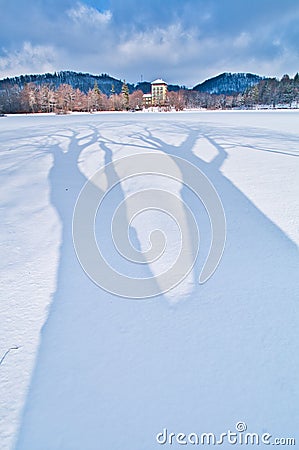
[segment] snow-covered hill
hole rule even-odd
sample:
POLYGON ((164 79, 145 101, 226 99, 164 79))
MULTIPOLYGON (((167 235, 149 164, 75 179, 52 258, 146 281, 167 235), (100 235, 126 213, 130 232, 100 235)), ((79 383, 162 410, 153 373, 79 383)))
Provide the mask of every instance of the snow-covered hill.
MULTIPOLYGON (((46 84, 53 88, 57 88, 62 84, 68 84, 75 89, 79 89, 83 92, 87 93, 89 90, 94 88, 95 82, 103 94, 111 95, 112 90, 118 94, 121 92, 123 81, 107 74, 95 75, 85 73, 70 71, 60 71, 60 72, 40 74, 36 74, 34 75, 30 74, 7 78, 0 80, 0 91, 17 86, 22 89, 23 89, 26 83, 33 83, 39 86, 46 84)), ((151 86, 150 82, 140 82, 135 85, 131 83, 128 83, 129 93, 139 89, 146 93, 150 92, 151 86)), ((168 87, 169 91, 178 91, 180 86, 170 84, 168 87)))
MULTIPOLYGON (((79 89, 83 92, 87 93, 89 89, 94 89, 95 81, 103 94, 110 95, 113 86, 116 93, 120 93, 123 82, 106 74, 94 75, 88 73, 84 73, 69 71, 60 71, 60 72, 31 75, 22 75, 17 77, 7 78, 0 81, 0 90, 6 88, 7 86, 12 87, 16 85, 22 89, 26 83, 33 83, 39 86, 45 84, 47 84, 53 88, 57 88, 62 84, 68 84, 75 89, 79 89)), ((134 86, 132 84, 128 84, 130 92, 134 90, 134 86)))
POLYGON ((238 93, 243 93, 249 88, 259 83, 263 78, 257 75, 249 73, 223 73, 194 86, 193 90, 201 92, 206 92, 212 94, 226 94, 226 95, 238 93))
MULTIPOLYGON (((242 112, 123 113, 9 116, 0 119, 2 223, 0 231, 4 249, 1 261, 2 288, 0 308, 0 360, 0 434, 1 450, 152 450, 163 447, 155 438, 164 429, 176 433, 225 433, 241 421, 246 423, 248 432, 272 434, 271 438, 292 437, 298 439, 299 362, 298 315, 298 219, 299 215, 298 198, 299 154, 298 111, 242 112), (111 218, 118 204, 135 193, 154 188, 171 192, 181 202, 180 217, 190 207, 200 230, 200 251, 195 265, 185 280, 169 293, 147 300, 126 299, 107 293, 92 282, 82 269, 75 254, 72 236, 73 209, 82 186, 99 168, 109 165, 101 184, 94 184, 94 190, 106 189, 120 179, 120 157, 146 153, 164 155, 175 170, 173 155, 183 158, 202 171, 215 186, 224 206, 227 224, 227 242, 220 265, 210 280, 201 286, 197 280, 210 246, 211 233, 208 216, 198 198, 186 186, 191 181, 182 177, 182 182, 152 174, 126 179, 112 189, 99 211, 96 222, 98 244, 111 265, 128 276, 151 277, 166 270, 178 255, 182 238, 175 222, 169 215, 151 209, 140 214, 128 225, 128 214, 123 214, 121 223, 137 250, 150 250, 149 237, 152 230, 162 229, 168 238, 164 256, 146 264, 131 264, 116 252, 111 237, 111 218)), ((194 243, 186 239, 187 256, 195 254, 194 243)), ((174 442, 166 448, 182 448, 174 442)), ((244 444, 233 447, 244 450, 244 444)))

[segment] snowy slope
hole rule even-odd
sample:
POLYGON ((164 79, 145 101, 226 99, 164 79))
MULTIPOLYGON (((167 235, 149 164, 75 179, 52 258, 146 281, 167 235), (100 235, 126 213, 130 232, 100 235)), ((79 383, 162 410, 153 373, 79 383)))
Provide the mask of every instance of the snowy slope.
POLYGON ((263 78, 257 75, 249 73, 222 73, 203 82, 193 87, 193 89, 200 92, 207 92, 211 94, 226 94, 226 95, 238 93, 243 93, 249 88, 259 83, 263 78))
MULTIPOLYGON (((171 433, 210 432, 218 434, 234 428, 237 421, 246 421, 249 432, 268 432, 275 437, 294 437, 298 439, 298 281, 298 177, 299 171, 298 112, 261 112, 135 113, 113 113, 90 115, 9 117, 0 119, 1 169, 1 194, 3 255, 1 259, 0 358, 13 346, 0 365, 0 449, 37 450, 135 450, 160 448, 155 436, 166 427, 171 433), (190 275, 173 291, 152 299, 138 301, 116 297, 103 291, 90 281, 78 263, 73 247, 71 227, 73 208, 79 192, 87 178, 106 163, 127 155, 141 152, 155 152, 183 157, 201 169, 215 185, 223 203, 227 221, 227 240, 225 252, 219 268, 207 283, 199 285, 197 280, 210 245, 210 230, 207 216, 201 204, 188 189, 175 182, 152 176, 124 182, 113 191, 98 218, 97 236, 107 257, 116 268, 133 277, 136 268, 122 262, 109 241, 111 215, 117 203, 132 192, 154 186, 175 193, 191 208, 199 225, 201 244, 198 261, 190 275)), ((143 250, 147 248, 150 230, 163 229, 170 240, 163 260, 137 268, 138 277, 146 277, 161 272, 176 257, 180 240, 178 231, 167 215, 149 211, 138 216, 132 226, 132 240, 143 250)), ((117 166, 112 176, 118 177, 117 166)), ((174 444, 169 448, 182 448, 174 444)))
MULTIPOLYGON (((79 89, 83 92, 87 93, 89 89, 93 89, 96 81, 100 90, 106 95, 110 95, 112 86, 114 86, 115 91, 120 94, 123 82, 106 74, 94 75, 87 73, 81 73, 70 71, 63 71, 59 72, 31 75, 22 75, 17 77, 2 79, 0 81, 0 90, 4 88, 8 85, 12 87, 17 85, 19 88, 23 89, 26 83, 33 83, 38 86, 45 85, 49 85, 52 87, 57 88, 62 84, 69 84, 75 89, 79 89)), ((134 85, 128 84, 130 91, 134 91, 134 85)))

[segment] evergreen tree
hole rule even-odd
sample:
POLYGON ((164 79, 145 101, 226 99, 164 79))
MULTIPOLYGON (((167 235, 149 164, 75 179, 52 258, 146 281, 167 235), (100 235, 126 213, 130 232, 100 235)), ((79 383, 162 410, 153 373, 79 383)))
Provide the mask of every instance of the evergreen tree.
POLYGON ((115 108, 115 88, 113 82, 111 88, 112 105, 112 109, 114 112, 115 108))
POLYGON ((95 81, 94 86, 94 88, 93 89, 96 94, 100 95, 101 93, 99 89, 97 81, 95 81))
POLYGON ((95 81, 93 90, 94 108, 97 111, 101 109, 101 92, 98 86, 97 81, 95 81))
POLYGON ((123 108, 127 110, 129 109, 129 90, 127 85, 125 81, 125 79, 122 86, 121 94, 122 92, 123 108))

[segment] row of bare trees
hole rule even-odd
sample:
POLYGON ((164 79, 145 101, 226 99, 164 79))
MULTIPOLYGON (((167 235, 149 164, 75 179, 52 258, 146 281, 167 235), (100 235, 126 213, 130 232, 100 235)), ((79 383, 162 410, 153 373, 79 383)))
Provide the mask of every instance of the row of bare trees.
POLYGON ((16 86, 3 89, 0 93, 0 111, 7 113, 22 113, 53 112, 59 113, 76 112, 86 112, 137 109, 142 108, 143 91, 138 90, 129 95, 125 87, 123 92, 119 94, 112 92, 109 97, 101 92, 96 84, 93 89, 89 90, 86 94, 78 89, 73 88, 67 84, 61 84, 56 90, 48 85, 37 85, 33 83, 27 83, 22 90, 16 86))
MULTIPOLYGON (((78 89, 73 88, 67 84, 61 84, 57 89, 45 84, 40 86, 33 83, 27 83, 22 90, 16 86, 5 89, 0 92, 0 112, 11 113, 23 113, 52 112, 58 113, 77 112, 112 111, 131 110, 143 109, 143 93, 140 89, 130 94, 125 83, 120 94, 115 93, 113 87, 110 96, 103 94, 95 83, 94 88, 85 93, 78 89)), ((171 109, 182 110, 186 108, 200 107, 209 109, 232 107, 237 106, 238 102, 236 97, 231 96, 217 95, 218 96, 192 91, 182 90, 177 92, 168 92, 166 104, 163 109, 171 109)))

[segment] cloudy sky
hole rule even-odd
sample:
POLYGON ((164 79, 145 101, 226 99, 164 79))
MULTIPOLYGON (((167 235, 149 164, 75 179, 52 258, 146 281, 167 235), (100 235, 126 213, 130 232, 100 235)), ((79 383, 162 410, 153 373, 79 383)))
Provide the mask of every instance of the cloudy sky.
POLYGON ((161 76, 171 83, 183 84, 189 87, 219 73, 226 71, 234 72, 243 71, 281 77, 285 72, 294 75, 299 69, 299 0, 84 0, 80 1, 64 0, 0 0, 0 78, 27 73, 42 73, 46 71, 71 70, 95 73, 106 73, 135 83, 141 79, 150 80, 161 76))

